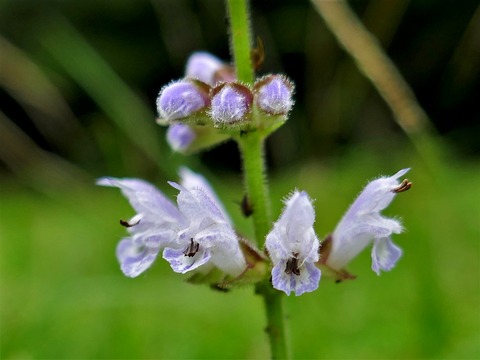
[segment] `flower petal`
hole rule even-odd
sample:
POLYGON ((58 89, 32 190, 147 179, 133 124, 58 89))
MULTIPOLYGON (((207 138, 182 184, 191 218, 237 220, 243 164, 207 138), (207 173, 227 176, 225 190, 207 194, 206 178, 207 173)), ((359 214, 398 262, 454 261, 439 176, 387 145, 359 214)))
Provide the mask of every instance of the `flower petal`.
POLYGON ((287 259, 297 252, 297 258, 314 262, 318 261, 318 251, 319 243, 312 226, 315 220, 315 214, 313 206, 306 192, 301 192, 295 191, 290 198, 286 200, 284 209, 279 219, 275 224, 271 232, 267 235, 266 246, 275 265, 281 259, 287 259))
POLYGON ((197 221, 202 218, 209 217, 213 220, 220 223, 226 223, 226 221, 214 200, 209 197, 206 191, 200 188, 188 189, 174 182, 167 182, 173 187, 180 191, 177 197, 177 202, 180 212, 190 221, 194 220, 197 221))
POLYGON ((158 255, 159 247, 151 248, 134 244, 131 238, 123 238, 117 246, 116 253, 118 259, 121 265, 121 269, 124 274, 129 277, 136 277, 142 273, 150 267, 158 255))
POLYGON ((317 289, 318 287, 321 275, 321 271, 311 263, 305 263, 300 270, 300 275, 288 274, 285 271, 287 261, 283 260, 276 264, 272 270, 272 284, 275 289, 283 291, 288 295, 293 291, 297 297, 306 292, 311 292, 317 289))
POLYGON ((395 265, 398 260, 402 254, 402 250, 392 242, 390 238, 386 237, 387 238, 376 239, 372 251, 372 270, 378 274, 376 275, 380 275, 380 270, 387 271, 391 270, 395 265))
POLYGON ((155 221, 164 223, 171 222, 176 223, 185 221, 182 216, 174 204, 163 195, 157 188, 145 181, 139 179, 127 178, 122 178, 124 179, 104 177, 97 180, 97 185, 116 187, 120 188, 123 194, 128 200, 137 213, 142 214, 145 216, 154 216, 157 220, 155 221))
POLYGON ((195 269, 208 262, 211 256, 209 249, 204 249, 206 248, 200 246, 197 253, 193 256, 188 256, 184 254, 185 249, 178 249, 166 248, 163 253, 163 258, 169 262, 173 270, 178 273, 186 273, 195 269))
POLYGON ((345 215, 345 219, 354 216, 366 214, 374 212, 379 212, 387 207, 395 197, 396 193, 391 190, 395 189, 399 184, 398 178, 407 173, 410 169, 406 168, 401 170, 392 176, 390 177, 381 177, 370 182, 362 191, 345 215))
MULTIPOLYGON (((212 223, 208 226, 199 226, 199 231, 192 235, 194 241, 200 244, 201 248, 206 248, 210 250, 211 256, 210 262, 214 264, 218 268, 229 275, 236 276, 243 272, 246 267, 246 263, 243 254, 240 249, 237 237, 234 231, 229 224, 212 223)), ((186 236, 184 237, 187 239, 190 237, 186 236)))
POLYGON ((215 206, 216 206, 223 216, 225 220, 232 224, 231 220, 218 197, 209 183, 203 176, 199 174, 192 171, 186 167, 182 167, 179 172, 180 174, 181 180, 180 184, 185 188, 189 190, 202 189, 207 196, 213 201, 215 206))

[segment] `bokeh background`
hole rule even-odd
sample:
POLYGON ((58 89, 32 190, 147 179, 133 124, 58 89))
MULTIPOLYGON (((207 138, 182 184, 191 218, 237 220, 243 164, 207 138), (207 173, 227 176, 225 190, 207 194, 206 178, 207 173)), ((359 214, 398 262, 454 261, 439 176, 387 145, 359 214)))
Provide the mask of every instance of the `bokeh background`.
MULTIPOLYGON (((0 5, 0 117, 1 359, 195 358, 265 358, 269 355, 262 304, 251 287, 223 293, 186 283, 161 260, 134 280, 123 277, 114 256, 115 244, 125 233, 117 221, 134 213, 117 191, 93 186, 99 176, 140 177, 151 181, 174 198, 165 180, 175 180, 179 165, 187 165, 209 177, 242 233, 251 234, 251 224, 241 216, 238 204, 242 199, 241 164, 234 142, 190 157, 172 153, 164 141, 165 129, 155 125, 155 99, 161 86, 181 77, 190 52, 205 49, 229 62, 228 25, 223 2, 175 0, 55 1, 1 0, 0 5)), ((431 120, 431 130, 422 134, 420 144, 404 133, 374 86, 361 72, 308 1, 253 0, 251 5, 253 30, 265 43, 266 59, 260 74, 284 71, 296 84, 296 103, 289 122, 269 139, 267 150, 273 211, 278 216, 282 198, 294 188, 305 189, 316 201, 316 232, 322 237, 332 231, 348 205, 368 180, 411 166, 412 190, 399 195, 386 214, 402 217, 407 232, 394 239, 405 251, 396 269, 379 277, 371 271, 368 250, 348 267, 359 278, 338 285, 325 278, 317 292, 286 299, 291 347, 296 358, 386 359, 474 359, 480 357, 480 118, 479 106, 480 12, 477 1, 373 0, 349 3, 406 79, 431 120)))

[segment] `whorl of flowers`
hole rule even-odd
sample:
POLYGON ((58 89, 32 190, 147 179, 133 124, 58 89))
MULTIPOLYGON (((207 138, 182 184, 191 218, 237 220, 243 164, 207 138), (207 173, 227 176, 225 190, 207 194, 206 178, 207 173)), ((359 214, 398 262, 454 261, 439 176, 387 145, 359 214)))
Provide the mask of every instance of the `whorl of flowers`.
MULTIPOLYGON (((332 233, 320 242, 314 228, 315 216, 313 201, 305 191, 294 190, 286 200, 283 211, 268 233, 261 242, 265 249, 258 249, 236 231, 235 226, 211 186, 204 177, 182 167, 179 183, 167 182, 178 191, 175 203, 154 186, 140 179, 102 178, 97 181, 99 185, 119 188, 137 213, 129 220, 120 220, 128 233, 118 244, 116 253, 122 272, 129 277, 136 277, 151 267, 160 253, 175 273, 190 274, 191 281, 208 283, 217 288, 229 288, 239 284, 252 283, 269 280, 274 288, 289 295, 293 292, 297 296, 318 289, 322 272, 339 280, 354 278, 346 270, 346 266, 367 246, 372 245, 372 270, 377 273, 391 270, 402 255, 401 249, 391 241, 391 236, 402 232, 403 228, 399 220, 385 217, 380 214, 392 201, 396 195, 409 189, 411 184, 407 179, 400 180, 410 169, 404 169, 389 177, 381 177, 370 182, 351 205, 332 233)), ((167 140, 174 151, 189 152, 205 148, 232 137, 236 139, 249 132, 258 133, 264 138, 285 122, 293 106, 294 84, 283 75, 266 75, 256 80, 251 86, 237 81, 232 67, 210 54, 200 52, 192 54, 187 63, 185 77, 162 88, 157 99, 158 123, 168 126, 167 140)), ((248 207, 248 197, 242 203, 246 217, 257 209, 248 207)))

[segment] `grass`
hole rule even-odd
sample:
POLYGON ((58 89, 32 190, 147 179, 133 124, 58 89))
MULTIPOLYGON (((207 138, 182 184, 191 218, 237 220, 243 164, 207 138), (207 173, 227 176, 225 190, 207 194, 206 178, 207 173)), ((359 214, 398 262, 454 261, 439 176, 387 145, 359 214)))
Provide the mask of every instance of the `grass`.
MULTIPOLYGON (((61 191, 54 198, 27 190, 14 183, 4 181, 1 186, 1 359, 128 358, 238 358, 261 359, 268 357, 262 304, 251 288, 239 289, 226 294, 187 284, 161 260, 137 279, 127 279, 120 272, 113 253, 116 243, 125 233, 116 220, 133 214, 130 207, 117 191, 92 186, 75 192, 61 191)), ((407 232, 393 239, 404 249, 404 256, 393 271, 378 277, 371 271, 369 254, 365 252, 348 267, 359 279, 337 285, 325 278, 317 292, 287 299, 291 344, 295 358, 396 359, 432 358, 471 359, 480 357, 479 279, 480 173, 477 167, 464 164, 447 167, 442 175, 431 176, 412 155, 407 161, 413 168, 408 176, 415 184, 410 191, 397 197, 387 214, 401 216, 407 232)), ((407 164, 400 157, 389 164, 381 157, 361 151, 329 164, 309 163, 276 174, 272 180, 272 199, 280 199, 295 186, 307 190, 316 201, 317 231, 321 237, 331 231, 349 203, 367 181, 380 173, 391 174, 407 164)), ((239 190, 220 193, 231 214, 242 224, 234 195, 242 192, 237 178, 221 181, 239 190)), ((278 214, 281 204, 275 200, 273 213, 278 214)))

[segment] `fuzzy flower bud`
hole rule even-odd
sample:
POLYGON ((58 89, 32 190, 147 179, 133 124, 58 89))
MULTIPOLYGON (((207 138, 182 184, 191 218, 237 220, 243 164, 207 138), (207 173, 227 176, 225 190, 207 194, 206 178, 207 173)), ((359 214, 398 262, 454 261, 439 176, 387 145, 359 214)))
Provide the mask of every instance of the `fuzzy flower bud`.
POLYGON ((292 98, 294 87, 292 83, 284 76, 280 75, 268 75, 257 81, 254 87, 255 91, 255 99, 258 107, 265 112, 271 115, 285 115, 290 111, 294 103, 292 98))
POLYGON ((226 65, 218 58, 206 52, 194 52, 189 58, 187 62, 185 74, 186 77, 197 79, 209 85, 214 85, 218 80, 232 81, 233 77, 229 75, 231 71, 227 71, 230 67, 226 65))
POLYGON ((209 89, 208 85, 196 80, 189 80, 187 79, 174 82, 164 87, 160 92, 156 102, 157 108, 161 118, 168 120, 174 120, 187 117, 203 109, 209 105, 209 97, 208 95, 209 89))
POLYGON ((243 120, 249 112, 251 107, 253 96, 249 89, 242 85, 235 83, 224 83, 213 90, 212 94, 211 115, 215 123, 219 124, 232 124, 243 120))
POLYGON ((189 125, 179 123, 177 124, 172 124, 168 129, 166 135, 167 142, 174 151, 183 151, 187 149, 196 137, 195 133, 189 125))

